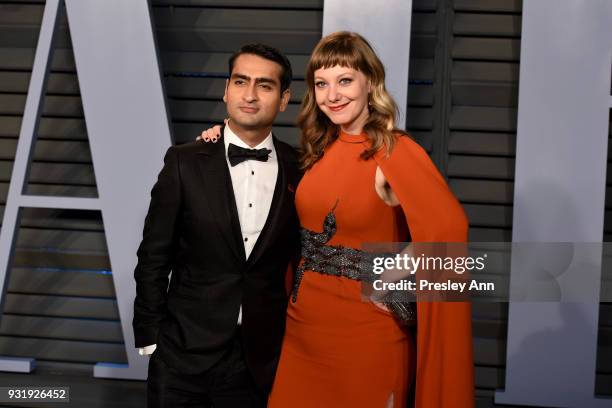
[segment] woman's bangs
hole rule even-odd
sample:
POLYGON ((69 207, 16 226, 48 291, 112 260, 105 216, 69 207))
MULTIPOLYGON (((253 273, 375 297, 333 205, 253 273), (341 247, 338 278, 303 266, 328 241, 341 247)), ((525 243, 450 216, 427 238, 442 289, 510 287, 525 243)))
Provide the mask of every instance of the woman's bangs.
POLYGON ((359 55, 355 51, 355 49, 347 44, 339 44, 334 42, 326 44, 319 48, 313 56, 311 61, 313 72, 318 69, 338 66, 360 70, 361 67, 359 55))

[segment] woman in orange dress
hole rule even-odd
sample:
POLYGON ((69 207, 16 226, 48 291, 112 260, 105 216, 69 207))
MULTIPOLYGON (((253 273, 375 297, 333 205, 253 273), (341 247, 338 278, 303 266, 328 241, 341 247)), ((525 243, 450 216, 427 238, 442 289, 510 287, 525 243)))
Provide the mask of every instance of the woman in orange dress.
POLYGON ((403 132, 395 130, 396 105, 384 87, 384 67, 365 39, 355 33, 339 32, 323 38, 314 50, 307 68, 307 89, 298 121, 302 131, 302 162, 306 172, 296 191, 296 205, 302 228, 303 245, 301 266, 296 273, 292 297, 288 309, 286 331, 275 381, 269 400, 269 408, 345 407, 350 408, 404 408, 411 383, 415 386, 415 405, 420 408, 470 407, 474 405, 470 306, 465 303, 418 303, 416 339, 386 308, 362 300, 358 267, 350 264, 350 251, 360 251, 364 243, 401 241, 426 242, 461 242, 467 239, 466 215, 425 151, 403 132))

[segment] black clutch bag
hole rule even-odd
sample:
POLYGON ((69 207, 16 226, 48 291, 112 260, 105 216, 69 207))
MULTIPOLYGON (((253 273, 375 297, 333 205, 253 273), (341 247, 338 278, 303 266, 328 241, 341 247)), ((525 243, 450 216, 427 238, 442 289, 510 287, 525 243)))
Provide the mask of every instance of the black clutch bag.
POLYGON ((393 291, 388 293, 382 298, 382 302, 393 315, 400 324, 404 326, 412 326, 417 324, 416 302, 409 302, 404 299, 404 295, 400 292, 393 291))

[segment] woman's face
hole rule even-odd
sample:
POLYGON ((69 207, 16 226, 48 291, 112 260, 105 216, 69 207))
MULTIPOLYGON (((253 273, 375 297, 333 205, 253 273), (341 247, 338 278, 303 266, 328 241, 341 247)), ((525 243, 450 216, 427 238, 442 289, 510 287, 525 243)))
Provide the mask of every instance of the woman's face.
POLYGON ((320 68, 314 72, 314 85, 316 102, 320 110, 335 124, 340 126, 344 132, 351 134, 357 134, 361 133, 369 115, 368 106, 369 95, 371 88, 370 80, 361 72, 351 68, 337 65, 329 68, 320 68))

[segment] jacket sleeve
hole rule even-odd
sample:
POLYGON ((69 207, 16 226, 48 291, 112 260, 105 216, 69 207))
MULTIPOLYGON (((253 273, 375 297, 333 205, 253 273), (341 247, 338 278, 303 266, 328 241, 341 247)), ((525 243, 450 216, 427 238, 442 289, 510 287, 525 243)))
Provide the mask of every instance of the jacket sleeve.
MULTIPOLYGON (((474 376, 471 319, 471 305, 466 302, 417 302, 417 356, 415 402, 416 408, 468 408, 474 406, 474 376)), ((390 155, 386 156, 384 150, 376 154, 375 158, 400 203, 407 221, 413 242, 463 242, 467 240, 468 223, 463 209, 448 187, 445 181, 425 151, 409 137, 400 136, 390 155)))
POLYGON ((170 147, 166 153, 164 160, 164 165, 151 192, 151 199, 147 215, 144 223, 143 238, 137 252, 138 260, 134 275, 136 282, 136 293, 133 324, 136 348, 156 344, 159 325, 165 314, 167 297, 168 277, 172 267, 175 245, 177 238, 177 222, 181 205, 181 192, 179 168, 176 147, 170 147))

